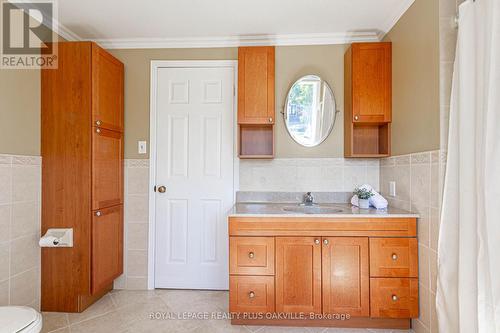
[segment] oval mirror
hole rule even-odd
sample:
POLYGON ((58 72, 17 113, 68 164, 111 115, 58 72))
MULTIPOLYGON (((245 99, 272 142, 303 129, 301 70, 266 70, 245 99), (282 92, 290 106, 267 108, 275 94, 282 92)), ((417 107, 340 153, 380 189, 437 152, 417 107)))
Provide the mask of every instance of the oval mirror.
POLYGON ((284 116, 285 125, 290 136, 298 143, 303 146, 310 147, 316 146, 323 142, 331 132, 335 123, 336 113, 336 102, 332 91, 328 84, 318 76, 314 75, 307 75, 299 79, 293 84, 288 93, 285 105, 284 116))

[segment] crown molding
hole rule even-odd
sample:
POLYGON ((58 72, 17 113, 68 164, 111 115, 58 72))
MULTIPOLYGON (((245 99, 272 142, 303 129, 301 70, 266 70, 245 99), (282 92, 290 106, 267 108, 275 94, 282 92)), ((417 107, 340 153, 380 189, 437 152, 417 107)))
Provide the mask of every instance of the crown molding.
POLYGON ((56 28, 54 32, 68 41, 81 41, 82 39, 79 35, 75 33, 71 30, 55 19, 53 23, 56 28))
POLYGON ((339 33, 292 34, 264 35, 231 36, 223 37, 196 37, 174 38, 147 38, 125 39, 100 39, 94 40, 105 49, 128 49, 151 48, 197 48, 220 47, 259 46, 263 46, 314 45, 337 44, 343 44, 355 42, 373 42, 380 41, 379 31, 370 31, 339 33))
POLYGON ((384 37, 396 24, 406 12, 414 2, 416 0, 401 0, 401 1, 398 6, 396 6, 392 13, 384 23, 380 32, 379 35, 381 41, 384 37))

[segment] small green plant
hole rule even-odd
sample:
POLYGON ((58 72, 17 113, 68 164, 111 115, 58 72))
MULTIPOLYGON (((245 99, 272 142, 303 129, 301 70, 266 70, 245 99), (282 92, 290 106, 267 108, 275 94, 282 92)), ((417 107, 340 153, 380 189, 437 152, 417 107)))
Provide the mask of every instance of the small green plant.
POLYGON ((363 188, 357 188, 354 190, 354 194, 357 195, 359 199, 368 199, 374 195, 375 194, 371 191, 373 190, 367 190, 363 188))

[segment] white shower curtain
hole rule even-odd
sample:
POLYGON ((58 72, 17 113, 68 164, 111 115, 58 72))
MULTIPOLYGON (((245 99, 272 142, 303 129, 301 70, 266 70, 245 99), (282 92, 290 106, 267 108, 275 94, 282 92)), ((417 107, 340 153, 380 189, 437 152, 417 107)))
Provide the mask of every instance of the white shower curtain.
POLYGON ((500 0, 467 0, 459 8, 459 29, 451 101, 447 163, 441 219, 438 253, 438 285, 436 302, 440 333, 473 333, 477 332, 500 333, 500 0))

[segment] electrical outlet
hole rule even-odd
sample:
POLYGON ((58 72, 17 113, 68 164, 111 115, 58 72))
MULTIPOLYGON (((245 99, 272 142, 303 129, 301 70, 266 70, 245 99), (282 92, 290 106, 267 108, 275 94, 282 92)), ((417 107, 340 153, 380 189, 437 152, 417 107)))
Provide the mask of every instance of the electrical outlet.
POLYGON ((147 145, 146 141, 138 141, 138 154, 146 154, 147 152, 147 145))
POLYGON ((390 181, 389 184, 389 195, 395 197, 396 195, 396 182, 394 181, 390 181))

